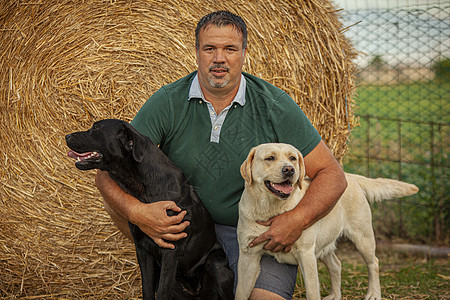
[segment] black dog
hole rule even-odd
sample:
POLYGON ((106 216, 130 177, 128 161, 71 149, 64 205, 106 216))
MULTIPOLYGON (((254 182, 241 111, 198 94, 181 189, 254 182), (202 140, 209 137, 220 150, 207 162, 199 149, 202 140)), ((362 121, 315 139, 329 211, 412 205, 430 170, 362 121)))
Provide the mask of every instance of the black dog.
MULTIPOLYGON (((76 167, 81 170, 97 169, 108 171, 110 177, 116 181, 123 190, 145 203, 149 203, 164 200, 172 200, 183 210, 187 211, 185 219, 191 222, 186 229, 187 237, 175 242, 175 250, 161 248, 135 225, 130 223, 130 229, 135 243, 138 261, 141 269, 143 295, 144 299, 155 299, 233 299, 233 272, 229 269, 225 254, 216 238, 212 219, 183 174, 157 146, 147 137, 140 134, 129 124, 120 120, 110 119, 96 122, 90 130, 66 135, 67 146, 74 151, 67 153, 70 157, 77 158, 76 167)), ((174 211, 167 211, 173 215, 174 211)))

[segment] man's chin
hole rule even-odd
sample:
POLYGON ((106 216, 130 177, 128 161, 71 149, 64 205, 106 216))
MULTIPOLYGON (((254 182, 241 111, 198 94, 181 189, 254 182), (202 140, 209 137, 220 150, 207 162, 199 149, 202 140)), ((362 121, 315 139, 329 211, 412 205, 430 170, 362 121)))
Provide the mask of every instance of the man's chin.
POLYGON ((209 78, 209 84, 214 88, 223 88, 227 86, 229 82, 229 79, 223 79, 213 78, 209 78))

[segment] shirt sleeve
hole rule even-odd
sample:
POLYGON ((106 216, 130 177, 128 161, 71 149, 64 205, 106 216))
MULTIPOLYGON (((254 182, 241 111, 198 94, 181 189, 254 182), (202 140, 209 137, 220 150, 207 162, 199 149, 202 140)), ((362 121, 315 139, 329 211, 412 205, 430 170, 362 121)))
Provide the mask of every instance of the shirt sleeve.
POLYGON ((310 121, 295 101, 287 94, 283 91, 278 98, 276 98, 270 111, 270 118, 277 136, 279 142, 293 145, 305 156, 317 146, 321 140, 321 137, 310 121))
POLYGON ((130 124, 138 131, 142 134, 147 136, 157 145, 162 144, 165 139, 168 126, 170 122, 171 109, 169 104, 168 97, 164 87, 162 87, 149 98, 140 109, 130 124))

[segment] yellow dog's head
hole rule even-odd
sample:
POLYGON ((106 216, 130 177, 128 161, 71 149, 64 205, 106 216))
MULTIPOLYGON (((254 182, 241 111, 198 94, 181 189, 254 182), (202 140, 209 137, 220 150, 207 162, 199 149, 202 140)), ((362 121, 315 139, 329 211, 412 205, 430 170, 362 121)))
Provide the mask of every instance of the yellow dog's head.
POLYGON ((241 166, 241 174, 249 187, 256 183, 261 183, 270 192, 279 198, 286 199, 294 189, 297 183, 301 190, 301 183, 305 176, 305 168, 302 154, 293 145, 278 143, 267 143, 252 148, 247 158, 241 166))

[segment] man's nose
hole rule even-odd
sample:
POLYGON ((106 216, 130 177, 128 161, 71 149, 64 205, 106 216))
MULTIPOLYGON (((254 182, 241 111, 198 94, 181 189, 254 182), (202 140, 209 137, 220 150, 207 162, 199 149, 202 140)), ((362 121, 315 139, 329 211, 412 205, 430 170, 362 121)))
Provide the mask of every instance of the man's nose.
POLYGON ((214 57, 213 56, 214 62, 225 62, 226 59, 225 56, 224 50, 220 49, 216 49, 214 57))

